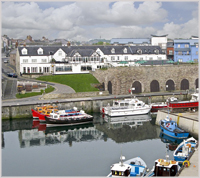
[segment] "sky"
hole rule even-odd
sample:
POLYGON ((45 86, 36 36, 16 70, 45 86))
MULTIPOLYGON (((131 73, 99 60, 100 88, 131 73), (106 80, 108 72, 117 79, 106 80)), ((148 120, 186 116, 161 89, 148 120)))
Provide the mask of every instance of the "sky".
POLYGON ((27 35, 31 35, 33 39, 41 39, 45 37, 51 40, 56 39, 62 39, 78 41, 87 41, 93 39, 103 39, 110 40, 113 38, 149 38, 153 35, 164 35, 168 34, 168 38, 189 38, 192 36, 198 36, 198 28, 199 24, 198 15, 198 1, 135 1, 128 0, 110 1, 111 0, 103 1, 88 1, 77 1, 43 1, 1 1, 1 7, 2 35, 6 35, 10 38, 17 39, 26 39, 27 35))

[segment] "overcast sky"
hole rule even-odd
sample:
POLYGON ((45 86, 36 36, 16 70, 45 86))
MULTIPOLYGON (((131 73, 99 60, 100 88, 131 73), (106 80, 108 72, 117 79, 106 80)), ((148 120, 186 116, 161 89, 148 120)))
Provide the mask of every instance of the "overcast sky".
POLYGON ((49 39, 60 39, 60 38, 69 40, 86 41, 92 39, 98 39, 100 38, 109 40, 113 38, 150 38, 151 34, 158 35, 163 35, 168 34, 168 38, 189 38, 193 35, 198 37, 198 2, 173 1, 169 2, 157 1, 145 1, 141 2, 133 1, 87 1, 81 0, 83 1, 64 1, 60 2, 54 1, 46 2, 34 1, 28 1, 24 2, 20 1, 11 2, 2 1, 1 7, 2 35, 6 34, 8 37, 16 39, 25 39, 29 34, 35 39, 41 39, 43 36, 49 39))

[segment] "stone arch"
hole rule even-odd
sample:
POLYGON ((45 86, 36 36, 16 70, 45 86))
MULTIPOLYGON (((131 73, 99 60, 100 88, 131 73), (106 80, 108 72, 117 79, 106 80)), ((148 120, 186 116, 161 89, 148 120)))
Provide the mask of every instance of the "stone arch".
POLYGON ((195 81, 195 85, 196 89, 199 88, 199 81, 198 77, 195 81))
POLYGON ((110 95, 111 93, 112 95, 112 84, 110 80, 108 83, 108 87, 107 87, 110 95))
POLYGON ((189 81, 187 79, 183 79, 181 82, 181 87, 180 88, 181 90, 185 90, 189 89, 189 81))
POLYGON ((175 90, 175 85, 174 81, 170 79, 170 81, 169 79, 166 83, 166 91, 171 91, 175 90))
POLYGON ((142 93, 142 87, 140 82, 139 81, 135 81, 132 85, 132 93, 142 93))
POLYGON ((159 82, 157 80, 153 80, 150 85, 150 92, 159 92, 160 91, 159 82))

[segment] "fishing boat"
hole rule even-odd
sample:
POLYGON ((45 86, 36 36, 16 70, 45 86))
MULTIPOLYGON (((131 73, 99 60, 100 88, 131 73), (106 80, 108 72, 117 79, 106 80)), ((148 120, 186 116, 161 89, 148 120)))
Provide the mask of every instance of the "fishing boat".
POLYGON ((47 128, 49 126, 57 126, 74 125, 83 124, 87 123, 91 123, 93 120, 93 116, 90 115, 85 113, 83 110, 80 110, 80 112, 72 113, 60 113, 58 112, 52 113, 51 112, 49 116, 45 116, 47 128))
POLYGON ((166 159, 159 159, 155 160, 155 164, 152 169, 152 170, 147 173, 145 177, 162 176, 166 176, 164 177, 171 176, 176 176, 176 175, 180 169, 180 167, 177 161, 167 159, 169 158, 169 155, 166 155, 166 159))
POLYGON ((135 115, 147 114, 149 113, 151 109, 151 105, 148 105, 143 102, 144 101, 139 100, 135 97, 130 99, 119 100, 113 101, 113 105, 111 107, 109 104, 105 107, 101 107, 100 110, 102 113, 112 117, 118 116, 122 116, 135 115))
POLYGON ((48 109, 44 110, 40 113, 38 114, 39 118, 39 121, 42 122, 46 122, 45 116, 49 116, 51 114, 49 113, 54 113, 58 112, 59 114, 66 113, 77 113, 80 111, 75 107, 73 107, 73 109, 60 110, 56 109, 48 109))
POLYGON ((55 110, 59 107, 55 105, 44 105, 42 106, 38 105, 35 109, 31 109, 32 112, 32 116, 34 120, 38 120, 39 119, 39 115, 43 112, 49 109, 55 109, 55 110))
POLYGON ((168 119, 168 115, 166 118, 160 121, 160 124, 161 132, 164 134, 177 139, 181 139, 188 138, 189 134, 189 132, 187 132, 184 130, 178 127, 176 122, 170 119, 168 119))
POLYGON ((190 155, 192 151, 196 146, 197 144, 197 140, 192 137, 190 137, 179 144, 173 154, 174 158, 174 160, 180 162, 184 162, 190 155))
POLYGON ((178 101, 178 99, 174 97, 172 97, 168 98, 165 102, 152 103, 151 113, 152 111, 152 113, 157 112, 159 112, 157 111, 163 109, 161 110, 166 109, 168 108, 168 104, 166 103, 178 101))
POLYGON ((193 109, 198 108, 199 100, 199 93, 197 92, 190 95, 192 96, 191 100, 183 101, 171 101, 167 102, 167 107, 172 109, 177 108, 191 108, 193 109))
POLYGON ((126 157, 122 156, 120 158, 120 162, 118 163, 113 164, 111 167, 111 173, 106 177, 116 177, 120 176, 131 177, 136 177, 144 176, 146 174, 147 170, 147 166, 145 162, 139 157, 136 157, 128 160, 124 162, 122 161, 126 159, 124 158, 126 157))

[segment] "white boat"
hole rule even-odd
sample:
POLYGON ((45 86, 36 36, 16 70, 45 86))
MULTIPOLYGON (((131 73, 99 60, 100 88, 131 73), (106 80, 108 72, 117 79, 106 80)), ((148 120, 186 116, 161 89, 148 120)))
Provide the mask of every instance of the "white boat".
POLYGON ((190 155, 192 151, 196 146, 197 142, 197 140, 192 137, 190 137, 179 144, 173 154, 174 158, 174 160, 180 162, 184 162, 190 155))
POLYGON ((149 113, 151 109, 151 105, 148 105, 143 102, 144 101, 139 100, 136 98, 133 98, 129 99, 119 100, 113 101, 113 105, 111 107, 109 104, 105 107, 102 107, 100 110, 102 113, 112 117, 117 116, 121 116, 136 115, 147 114, 149 113))
POLYGON ((111 167, 111 173, 106 177, 117 177, 121 176, 130 177, 138 177, 143 176, 145 175, 147 170, 147 166, 145 162, 139 157, 136 157, 128 160, 124 162, 122 161, 126 158, 123 156, 120 157, 120 162, 118 163, 113 164, 111 167))

